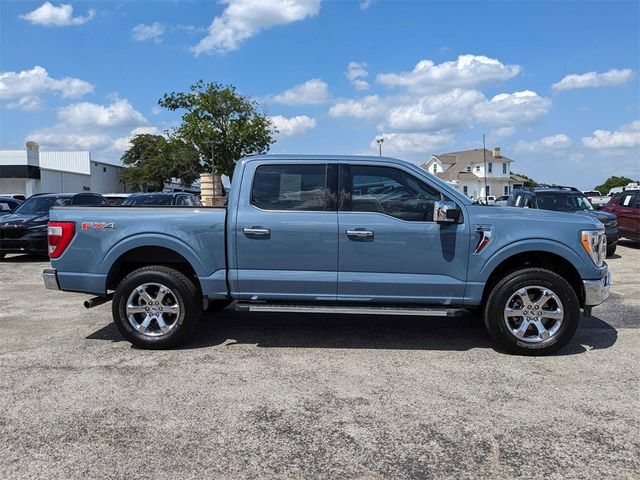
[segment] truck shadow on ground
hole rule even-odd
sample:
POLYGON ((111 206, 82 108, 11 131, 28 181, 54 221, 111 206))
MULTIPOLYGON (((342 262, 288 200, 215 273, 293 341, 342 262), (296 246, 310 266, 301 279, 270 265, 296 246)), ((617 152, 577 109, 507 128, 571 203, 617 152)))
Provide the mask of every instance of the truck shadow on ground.
POLYGON ((0 260, 0 263, 28 263, 49 262, 49 258, 46 254, 41 255, 23 254, 8 254, 4 259, 0 260))
MULTIPOLYGON (((216 313, 205 313, 191 341, 179 349, 189 349, 241 345, 253 345, 264 348, 317 348, 464 351, 476 348, 494 348, 478 314, 467 313, 459 317, 435 317, 431 318, 404 316, 398 317, 343 315, 285 314, 265 314, 238 312, 229 309, 216 313)), ((618 331, 607 323, 595 317, 583 321, 573 339, 558 355, 569 355, 582 353, 588 350, 609 348, 617 342, 618 331)), ((110 340, 116 342, 125 341, 112 322, 88 336, 87 339, 110 340)))

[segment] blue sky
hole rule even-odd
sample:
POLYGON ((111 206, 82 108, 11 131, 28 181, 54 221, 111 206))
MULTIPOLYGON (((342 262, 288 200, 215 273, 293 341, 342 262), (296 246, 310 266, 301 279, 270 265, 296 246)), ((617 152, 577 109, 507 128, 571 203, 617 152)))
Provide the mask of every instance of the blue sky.
POLYGON ((280 129, 273 153, 376 153, 375 137, 384 136, 383 153, 420 163, 433 154, 479 147, 485 132, 488 147, 501 146, 504 155, 516 160, 513 169, 543 181, 591 187, 612 175, 640 176, 640 2, 416 2, 287 0, 88 2, 1 2, 0 75, 0 147, 21 147, 28 138, 49 149, 91 149, 93 158, 116 162, 136 132, 161 132, 177 125, 179 114, 160 110, 156 102, 165 92, 185 90, 198 79, 234 84, 240 92, 256 98, 280 129))

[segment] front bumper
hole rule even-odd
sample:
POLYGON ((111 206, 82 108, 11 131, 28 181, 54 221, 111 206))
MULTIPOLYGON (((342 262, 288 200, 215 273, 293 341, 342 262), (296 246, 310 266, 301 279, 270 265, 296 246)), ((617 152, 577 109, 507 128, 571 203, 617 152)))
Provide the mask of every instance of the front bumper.
POLYGON ((59 284, 58 282, 57 273, 55 269, 45 269, 42 274, 44 283, 46 288, 52 290, 60 290, 59 284))
POLYGON ((43 234, 39 232, 28 234, 21 238, 13 239, 3 238, 0 242, 0 252, 5 253, 19 253, 43 255, 48 255, 48 249, 46 232, 43 234))
POLYGON ((611 284, 612 283, 611 274, 608 270, 605 270, 603 277, 598 280, 583 280, 583 284, 585 296, 584 304, 586 307, 599 305, 605 301, 609 297, 611 284))

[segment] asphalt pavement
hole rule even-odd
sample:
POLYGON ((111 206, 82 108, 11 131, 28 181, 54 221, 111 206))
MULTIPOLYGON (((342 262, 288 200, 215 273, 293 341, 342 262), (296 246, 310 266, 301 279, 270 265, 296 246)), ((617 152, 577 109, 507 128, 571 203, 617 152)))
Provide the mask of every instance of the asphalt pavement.
POLYGON ((91 478, 376 479, 481 478, 640 478, 640 250, 624 242, 609 261, 614 280, 611 299, 593 310, 593 319, 582 323, 572 343, 556 356, 537 358, 511 356, 494 350, 478 318, 471 314, 455 318, 329 316, 236 313, 206 314, 192 343, 175 351, 142 351, 134 348, 119 335, 111 320, 110 303, 87 311, 81 304, 87 296, 45 290, 40 271, 48 266, 46 259, 10 255, 0 265, 0 478, 86 479, 91 478))

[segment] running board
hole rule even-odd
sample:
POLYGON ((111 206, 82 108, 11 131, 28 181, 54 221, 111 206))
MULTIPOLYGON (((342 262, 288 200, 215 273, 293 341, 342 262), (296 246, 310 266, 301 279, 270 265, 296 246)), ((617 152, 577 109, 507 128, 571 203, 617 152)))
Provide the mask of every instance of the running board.
POLYGON ((380 315, 415 316, 451 317, 460 315, 465 309, 459 308, 429 307, 409 307, 369 306, 330 305, 276 304, 242 303, 238 302, 235 309, 239 311, 258 312, 301 313, 330 314, 380 315))

